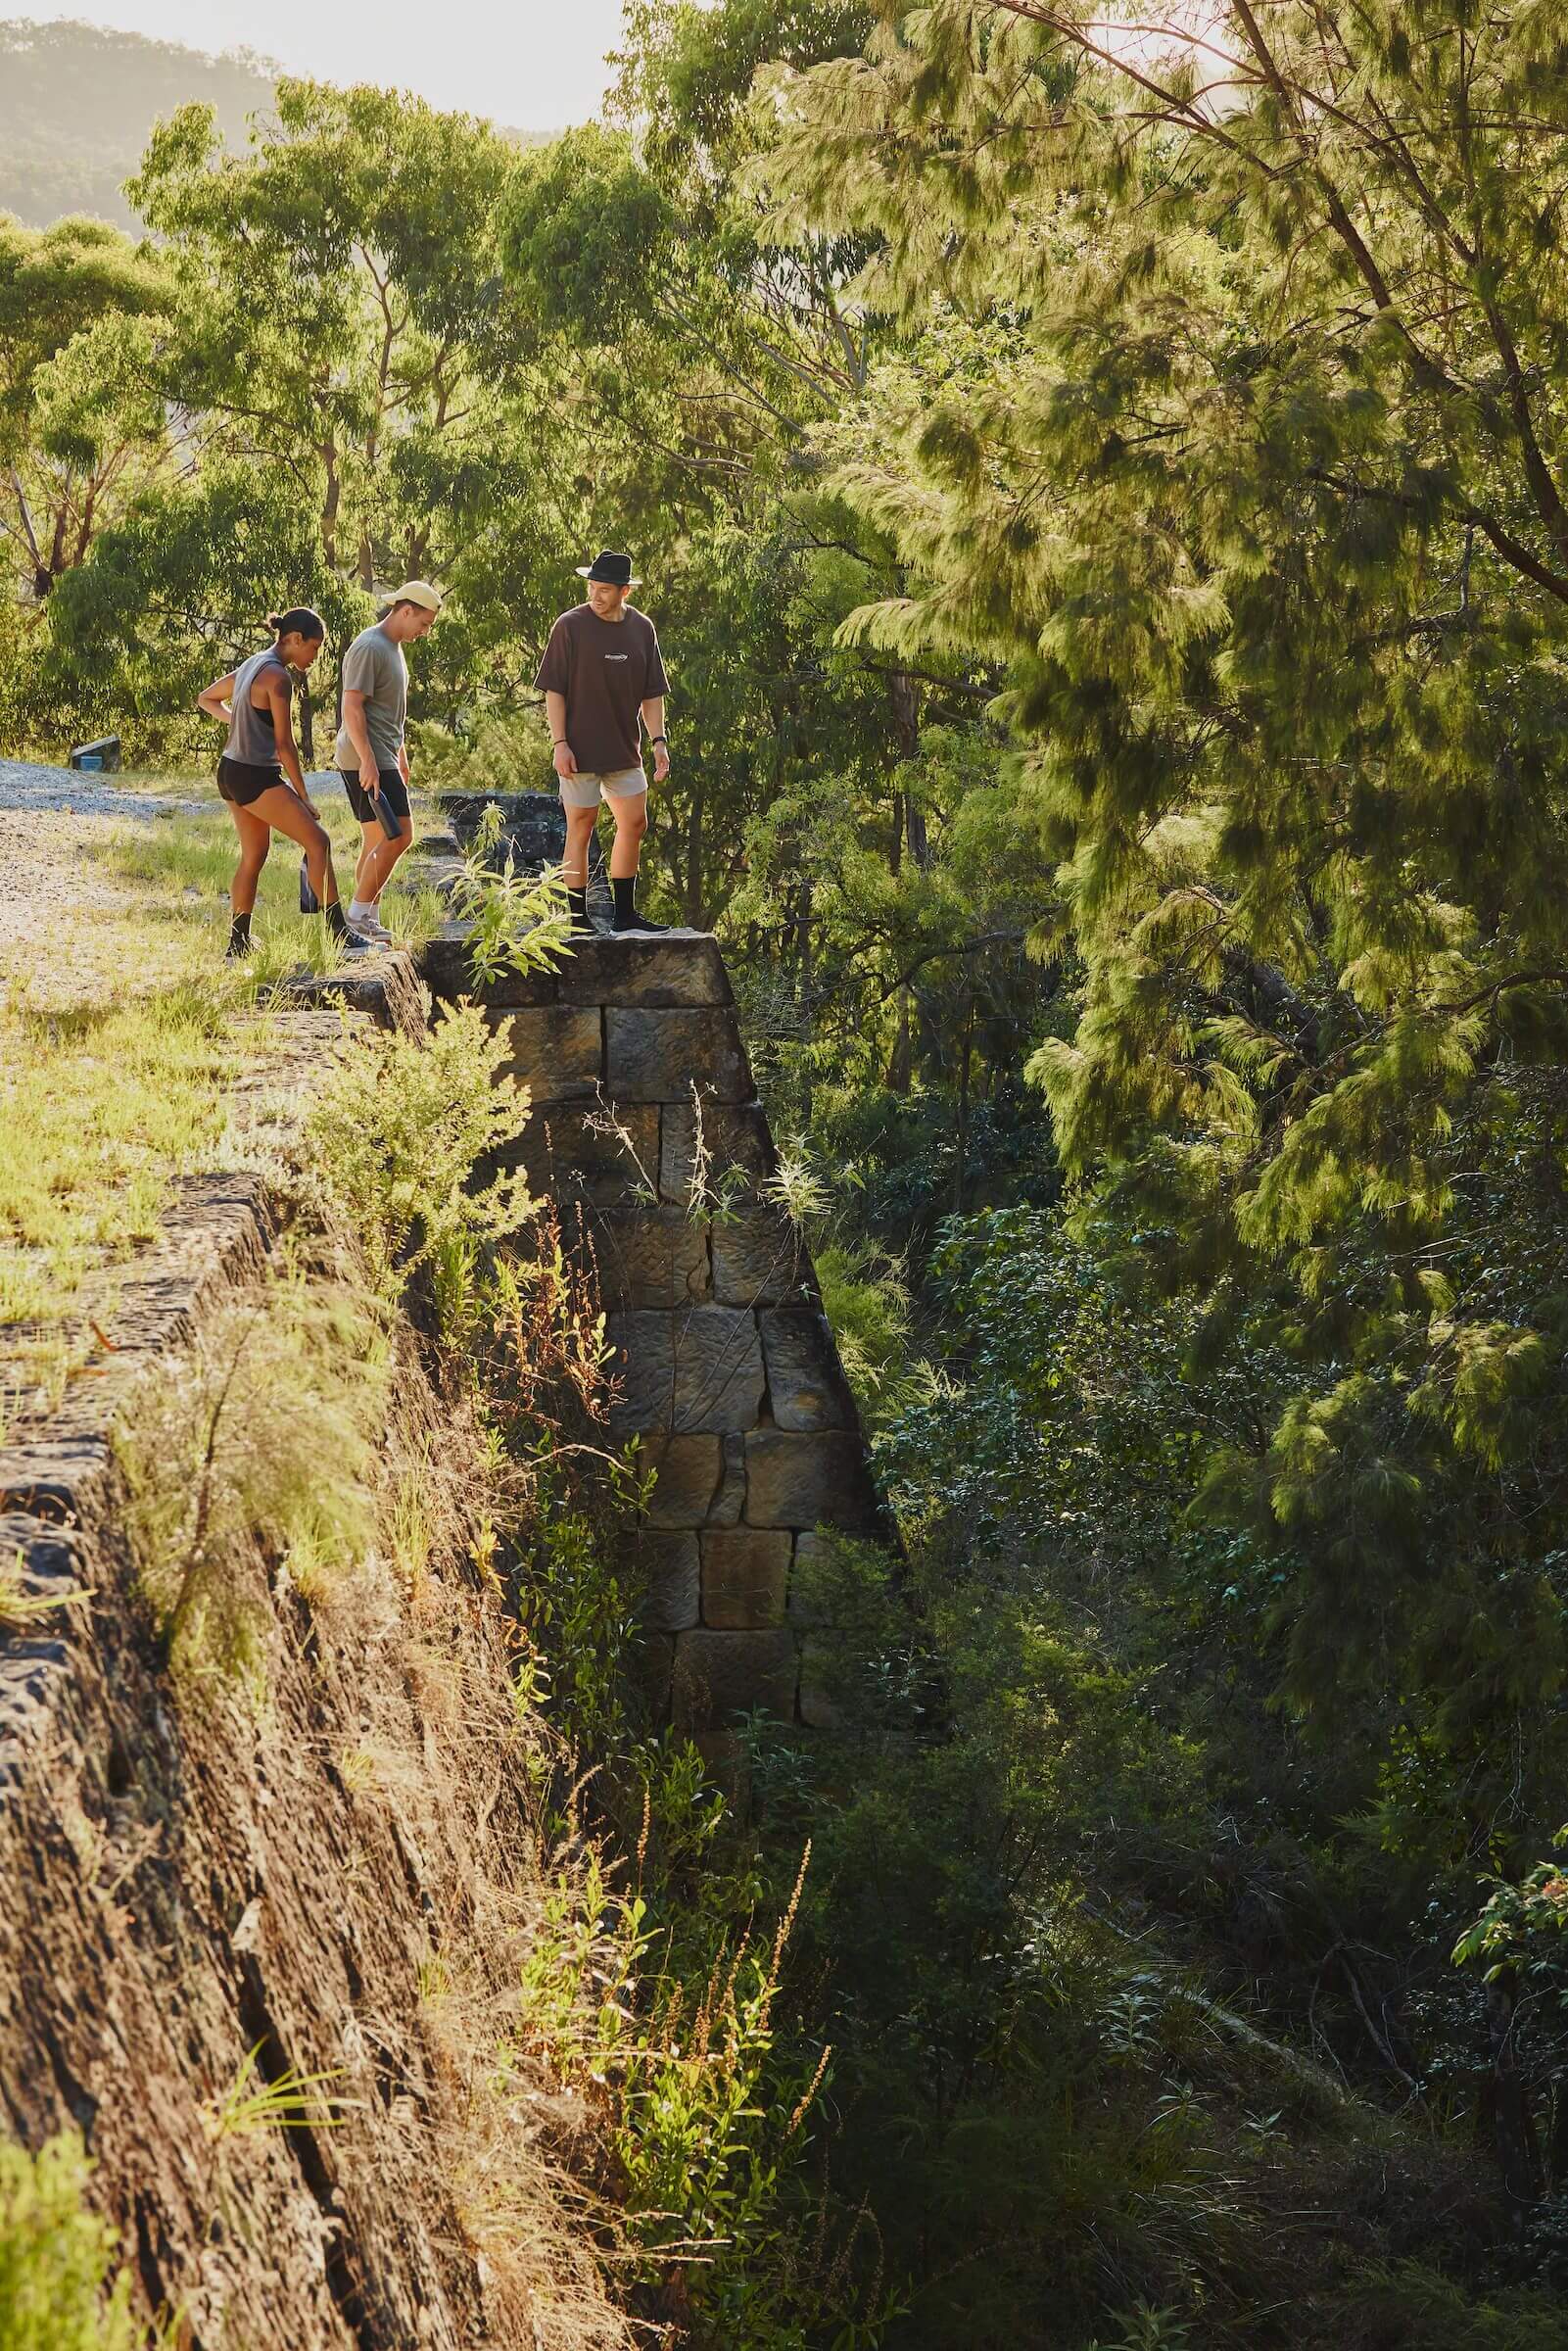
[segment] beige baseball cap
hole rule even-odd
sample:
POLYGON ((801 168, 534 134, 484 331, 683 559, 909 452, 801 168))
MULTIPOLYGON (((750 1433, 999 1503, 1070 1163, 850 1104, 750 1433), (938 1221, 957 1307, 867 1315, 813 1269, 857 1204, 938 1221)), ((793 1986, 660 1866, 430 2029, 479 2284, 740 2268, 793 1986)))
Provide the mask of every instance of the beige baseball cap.
POLYGON ((425 580, 408 580, 391 592, 385 600, 389 607, 402 602, 410 602, 433 613, 439 613, 443 606, 443 598, 439 590, 425 580))

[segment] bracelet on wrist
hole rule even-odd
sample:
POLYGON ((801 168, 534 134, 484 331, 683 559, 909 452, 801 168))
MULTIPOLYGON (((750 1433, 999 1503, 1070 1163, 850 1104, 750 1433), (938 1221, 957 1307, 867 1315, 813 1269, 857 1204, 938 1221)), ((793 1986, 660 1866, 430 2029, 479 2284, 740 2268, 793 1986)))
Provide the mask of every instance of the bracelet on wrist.
POLYGON ((668 738, 662 734, 650 737, 649 741, 650 744, 662 744, 668 748, 668 738))

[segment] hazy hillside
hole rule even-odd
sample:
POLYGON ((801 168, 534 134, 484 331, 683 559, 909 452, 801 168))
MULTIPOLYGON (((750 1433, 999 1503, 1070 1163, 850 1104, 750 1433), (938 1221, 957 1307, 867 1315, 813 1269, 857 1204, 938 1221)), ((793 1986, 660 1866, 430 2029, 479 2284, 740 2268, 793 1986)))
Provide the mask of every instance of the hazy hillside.
POLYGON ((192 99, 212 103, 227 138, 243 139, 246 116, 267 105, 275 68, 250 53, 215 59, 179 46, 76 23, 40 24, 0 20, 0 207, 38 226, 68 213, 85 212, 131 226, 133 218, 120 193, 120 184, 136 166, 153 122, 192 99))

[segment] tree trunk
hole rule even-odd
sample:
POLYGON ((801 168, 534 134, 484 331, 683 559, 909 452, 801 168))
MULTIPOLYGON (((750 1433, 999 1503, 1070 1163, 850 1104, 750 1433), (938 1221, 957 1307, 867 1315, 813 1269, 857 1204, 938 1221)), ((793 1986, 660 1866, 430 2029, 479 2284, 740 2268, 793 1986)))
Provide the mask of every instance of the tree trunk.
POLYGON ((921 872, 929 872, 930 855, 924 810, 917 805, 912 796, 905 794, 907 835, 910 853, 921 872))
POLYGON ((1519 2071, 1514 2028, 1515 2002, 1512 1986, 1500 1978, 1488 1991, 1488 2015, 1493 2054, 1492 2099, 1496 2144, 1505 2195, 1519 2214, 1538 2204, 1542 2190, 1542 2170, 1538 2137, 1527 2086, 1519 2071))
POLYGON ((900 1095, 906 1095, 910 1089, 912 1071, 912 1054, 910 1009, 910 991, 907 985, 900 988, 898 994, 898 1025, 885 1081, 889 1089, 900 1095))
POLYGON ((965 1023, 962 1040, 953 1206, 955 1214, 961 1214, 964 1208, 970 1118, 970 1089, 973 1036, 974 1021, 974 997, 972 972, 967 991, 965 1023))
POLYGON ((689 928, 701 928, 703 909, 702 870, 705 794, 701 783, 694 783, 691 791, 687 831, 686 882, 684 897, 684 915, 689 928))
POLYGON ((322 461, 326 476, 326 487, 320 520, 321 541, 324 558, 328 568, 335 568, 337 560, 337 524, 341 502, 341 488, 335 443, 328 441, 317 446, 317 454, 322 461))

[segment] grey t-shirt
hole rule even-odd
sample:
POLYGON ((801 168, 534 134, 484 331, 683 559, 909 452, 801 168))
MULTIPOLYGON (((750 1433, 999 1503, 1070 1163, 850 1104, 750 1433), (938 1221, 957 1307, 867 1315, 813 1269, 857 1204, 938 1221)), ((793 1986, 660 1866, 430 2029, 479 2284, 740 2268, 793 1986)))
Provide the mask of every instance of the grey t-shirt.
MULTIPOLYGON (((344 695, 353 690, 365 695, 364 722, 379 769, 397 769, 404 737, 408 673, 402 648, 387 637, 378 623, 366 629, 351 643, 344 656, 341 682, 344 695)), ((345 724, 336 738, 334 764, 341 770, 356 774, 360 760, 345 724)))

